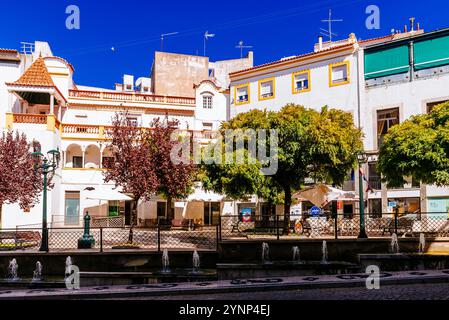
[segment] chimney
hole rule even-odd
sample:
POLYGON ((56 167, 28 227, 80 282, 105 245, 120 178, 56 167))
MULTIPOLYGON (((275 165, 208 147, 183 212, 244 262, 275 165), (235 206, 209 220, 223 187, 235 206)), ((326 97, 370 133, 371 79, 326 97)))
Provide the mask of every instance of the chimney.
POLYGON ((323 36, 319 36, 319 49, 320 51, 323 50, 323 36))
POLYGON ((416 18, 412 17, 409 19, 410 23, 410 31, 412 32, 416 30, 414 30, 415 28, 415 19, 416 18))

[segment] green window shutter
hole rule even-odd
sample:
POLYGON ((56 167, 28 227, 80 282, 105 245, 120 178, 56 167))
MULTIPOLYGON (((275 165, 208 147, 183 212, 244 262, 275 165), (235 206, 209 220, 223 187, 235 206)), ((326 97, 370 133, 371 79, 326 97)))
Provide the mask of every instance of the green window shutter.
POLYGON ((365 53, 365 79, 367 80, 375 78, 387 76, 404 73, 408 72, 410 68, 409 65, 409 52, 408 45, 403 45, 398 47, 383 49, 385 50, 367 51, 365 53))
POLYGON ((415 70, 419 70, 431 68, 445 65, 449 65, 449 36, 441 37, 414 43, 415 65, 415 70))

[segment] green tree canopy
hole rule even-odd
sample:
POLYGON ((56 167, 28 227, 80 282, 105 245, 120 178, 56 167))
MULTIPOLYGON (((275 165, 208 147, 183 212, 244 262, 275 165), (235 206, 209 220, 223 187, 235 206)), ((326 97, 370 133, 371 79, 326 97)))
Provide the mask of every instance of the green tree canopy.
MULTIPOLYGON (((362 132, 355 127, 351 114, 339 110, 329 109, 325 106, 320 112, 297 105, 289 104, 278 112, 255 110, 237 115, 234 119, 222 124, 222 135, 226 130, 251 129, 273 129, 277 131, 279 141, 277 150, 278 170, 274 175, 264 176, 260 171, 264 164, 259 162, 240 164, 211 164, 203 165, 205 187, 216 192, 226 194, 229 198, 240 199, 254 195, 259 195, 271 203, 279 203, 283 198, 284 207, 284 232, 288 232, 289 226, 289 218, 293 192, 300 190, 306 178, 312 178, 317 182, 322 182, 340 185, 356 163, 357 155, 362 149, 362 132)), ((247 151, 246 156, 250 157, 247 151)))
POLYGON ((380 149, 380 153, 378 167, 389 187, 402 187, 406 182, 404 177, 413 177, 414 181, 419 181, 426 184, 435 184, 439 186, 445 186, 449 185, 449 102, 435 107, 431 113, 427 114, 414 116, 401 124, 393 127, 388 132, 380 149))

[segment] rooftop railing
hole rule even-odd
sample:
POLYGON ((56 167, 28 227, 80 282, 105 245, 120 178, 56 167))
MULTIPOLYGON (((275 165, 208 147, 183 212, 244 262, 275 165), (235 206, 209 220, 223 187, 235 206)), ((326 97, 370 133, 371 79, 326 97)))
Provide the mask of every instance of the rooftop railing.
POLYGON ((130 102, 157 103, 164 104, 168 104, 189 105, 193 106, 197 103, 195 98, 185 97, 165 96, 135 93, 117 92, 85 91, 87 90, 69 90, 69 97, 74 98, 84 99, 105 100, 113 101, 130 102))

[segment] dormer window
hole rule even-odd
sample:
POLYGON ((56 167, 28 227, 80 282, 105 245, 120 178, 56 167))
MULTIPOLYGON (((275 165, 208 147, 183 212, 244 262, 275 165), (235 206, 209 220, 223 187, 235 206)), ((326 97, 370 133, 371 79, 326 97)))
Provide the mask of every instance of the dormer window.
POLYGON ((250 103, 250 88, 249 84, 245 84, 235 87, 235 104, 237 105, 241 105, 250 103))
POLYGON ((259 81, 259 100, 266 100, 273 99, 275 96, 275 79, 273 78, 269 78, 271 79, 267 79, 259 81))
POLYGON ((203 108, 206 109, 212 109, 213 105, 213 97, 210 95, 203 95, 203 108))

